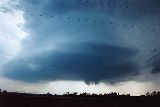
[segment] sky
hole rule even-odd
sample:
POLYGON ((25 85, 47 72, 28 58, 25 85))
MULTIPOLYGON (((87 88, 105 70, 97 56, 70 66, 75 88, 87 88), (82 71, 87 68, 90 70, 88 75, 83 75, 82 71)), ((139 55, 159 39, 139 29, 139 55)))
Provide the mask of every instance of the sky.
POLYGON ((0 61, 0 88, 12 91, 38 93, 45 93, 49 92, 55 94, 63 94, 66 92, 71 92, 108 93, 114 91, 124 94, 129 93, 132 95, 137 95, 144 94, 148 91, 160 90, 159 82, 160 70, 160 42, 159 44, 160 22, 159 18, 160 16, 160 1, 156 0, 106 0, 44 0, 46 1, 38 0, 0 0, 0 61))

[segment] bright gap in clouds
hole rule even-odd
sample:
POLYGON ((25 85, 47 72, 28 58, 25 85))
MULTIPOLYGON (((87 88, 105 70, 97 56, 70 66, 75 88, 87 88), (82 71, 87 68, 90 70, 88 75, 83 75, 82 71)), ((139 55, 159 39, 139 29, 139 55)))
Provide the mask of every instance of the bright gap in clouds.
POLYGON ((23 17, 23 11, 18 10, 14 9, 9 5, 10 0, 4 0, 0 1, 0 19, 0 51, 0 57, 1 63, 0 61, 0 66, 4 65, 6 63, 14 57, 15 57, 17 53, 21 50, 22 45, 21 43, 23 39, 27 36, 27 33, 22 30, 25 23, 25 21, 23 17), (6 12, 5 11, 5 10, 11 10, 6 12))
POLYGON ((54 82, 50 82, 46 88, 44 88, 43 93, 46 93, 47 91, 52 93, 53 94, 62 94, 68 92, 72 93, 75 92, 81 93, 85 92, 92 93, 101 94, 102 92, 102 94, 106 93, 117 92, 121 94, 130 94, 134 96, 139 96, 140 94, 144 94, 149 91, 152 91, 153 89, 153 84, 152 86, 150 82, 141 82, 131 81, 125 82, 121 82, 117 84, 111 84, 101 83, 97 85, 86 85, 84 82, 80 81, 58 81, 54 82))
POLYGON ((73 93, 74 92, 83 93, 83 92, 101 94, 113 92, 117 92, 121 94, 127 94, 129 93, 134 96, 142 94, 144 94, 149 91, 152 91, 153 89, 153 84, 152 86, 150 82, 145 82, 141 83, 133 81, 126 82, 122 82, 114 85, 112 84, 101 83, 98 85, 86 85, 84 82, 80 81, 60 81, 41 83, 28 83, 17 81, 12 80, 2 77, 0 79, 0 86, 2 89, 6 89, 7 91, 16 92, 20 92, 35 93, 39 93, 44 94, 48 92, 52 94, 57 94, 61 95, 67 92, 73 93))

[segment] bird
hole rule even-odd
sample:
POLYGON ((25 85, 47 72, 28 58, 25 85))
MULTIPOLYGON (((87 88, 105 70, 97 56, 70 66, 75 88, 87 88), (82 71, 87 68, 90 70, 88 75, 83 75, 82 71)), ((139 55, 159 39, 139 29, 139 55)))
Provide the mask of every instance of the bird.
POLYGON ((67 18, 69 20, 72 18, 67 18))
POLYGON ((104 21, 101 21, 101 23, 104 23, 104 21))
POLYGON ((86 18, 84 21, 88 21, 86 18))
POLYGON ((57 18, 63 18, 61 16, 57 18))
POLYGON ((158 49, 153 49, 154 54, 158 49))
POLYGON ((76 20, 80 21, 82 19, 79 18, 76 20))

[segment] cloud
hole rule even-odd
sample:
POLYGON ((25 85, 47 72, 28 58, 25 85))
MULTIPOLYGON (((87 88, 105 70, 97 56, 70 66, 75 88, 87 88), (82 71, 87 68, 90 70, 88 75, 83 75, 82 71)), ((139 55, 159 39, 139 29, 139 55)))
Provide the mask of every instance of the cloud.
POLYGON ((29 0, 25 1, 19 1, 17 8, 24 12, 25 25, 24 26, 25 31, 30 35, 22 41, 22 47, 20 52, 2 68, 4 76, 12 79, 25 81, 28 82, 51 81, 56 80, 81 80, 87 83, 91 82, 108 81, 120 82, 125 80, 128 81, 128 77, 133 77, 138 74, 145 73, 144 69, 145 61, 150 58, 153 54, 151 53, 153 49, 159 47, 159 30, 157 15, 158 17, 157 11, 159 2, 149 0, 145 1, 133 1, 125 0, 121 1, 115 0, 97 0, 93 2, 92 0, 85 1, 73 0, 68 1, 62 0, 47 0, 43 1, 37 0, 29 0), (150 6, 151 2, 154 6, 150 6))
POLYGON ((3 65, 11 59, 20 51, 21 45, 21 41, 26 37, 27 33, 22 30, 22 28, 20 28, 20 25, 23 25, 25 22, 23 18, 23 12, 15 9, 13 8, 11 9, 13 10, 7 9, 12 7, 7 7, 10 6, 5 4, 7 4, 11 1, 8 0, 4 0, 0 2, 0 18, 1 16, 0 25, 1 23, 0 30, 0 60, 1 60, 0 65, 0 70, 2 65, 3 65), (4 9, 4 11, 2 10, 1 12, 1 9, 4 9))
POLYGON ((159 49, 155 48, 157 49, 153 49, 153 52, 151 53, 153 53, 151 57, 146 61, 146 66, 150 68, 151 69, 151 73, 154 74, 160 73, 160 56, 159 49))
POLYGON ((74 51, 67 52, 59 51, 52 51, 46 52, 46 51, 40 54, 27 58, 26 57, 27 61, 25 61, 23 56, 21 59, 16 59, 6 65, 5 70, 6 76, 10 78, 26 81, 31 82, 37 81, 54 80, 83 80, 87 82, 85 83, 94 82, 98 82, 102 80, 113 80, 119 78, 124 78, 125 76, 134 75, 137 73, 138 68, 136 64, 132 60, 134 56, 135 56, 137 52, 136 51, 125 48, 109 45, 103 45, 90 43, 72 44, 72 43, 68 45, 65 44, 64 49, 69 49, 74 51))

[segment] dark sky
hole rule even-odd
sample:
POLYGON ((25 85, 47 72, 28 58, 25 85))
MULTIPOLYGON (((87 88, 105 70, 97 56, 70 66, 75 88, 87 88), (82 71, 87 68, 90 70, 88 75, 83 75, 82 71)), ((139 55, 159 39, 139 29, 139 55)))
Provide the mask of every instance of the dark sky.
MULTIPOLYGON (((11 3, 13 9, 22 11, 24 20, 23 29, 28 35, 20 43, 21 47, 17 54, 2 66, 2 76, 18 81, 31 82, 42 82, 60 80, 64 80, 83 81, 88 84, 91 82, 96 83, 102 82, 111 83, 116 83, 133 80, 136 81, 157 81, 154 75, 158 75, 160 71, 160 60, 159 51, 160 42, 159 44, 160 18, 160 1, 156 0, 42 0, 23 0, 16 3, 11 3), (150 75, 148 79, 146 75, 150 75)), ((8 12, 14 12, 12 9, 1 6, 1 12, 8 14, 8 12)))

